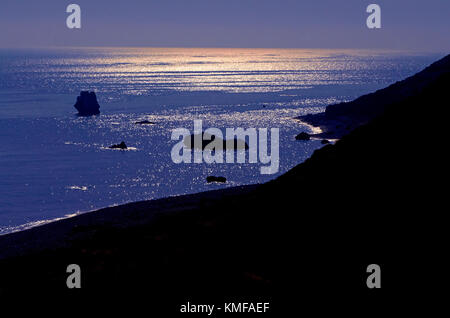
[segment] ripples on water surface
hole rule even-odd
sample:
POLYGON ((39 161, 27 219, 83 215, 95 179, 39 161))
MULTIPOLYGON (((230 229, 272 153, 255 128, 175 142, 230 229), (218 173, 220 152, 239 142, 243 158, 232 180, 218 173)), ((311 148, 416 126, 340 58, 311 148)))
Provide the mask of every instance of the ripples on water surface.
POLYGON ((260 164, 174 165, 169 153, 174 143, 170 139, 171 130, 180 126, 193 130, 193 119, 204 119, 204 128, 249 127, 280 127, 280 174, 306 159, 320 145, 320 141, 296 142, 293 137, 299 132, 310 129, 291 119, 298 115, 322 111, 326 105, 351 99, 389 84, 417 72, 440 56, 385 52, 312 50, 224 49, 162 49, 98 48, 88 49, 0 50, 0 202, 0 233, 5 233, 109 205, 266 181, 277 176, 264 176, 259 173, 260 164), (77 118, 73 106, 80 89, 97 91, 102 113, 99 117, 77 118), (229 181, 227 185, 206 184, 205 179, 207 175, 224 175, 229 181), (109 150, 108 146, 123 140, 132 148, 128 151, 109 150), (135 125, 136 120, 151 120, 157 125, 135 125))

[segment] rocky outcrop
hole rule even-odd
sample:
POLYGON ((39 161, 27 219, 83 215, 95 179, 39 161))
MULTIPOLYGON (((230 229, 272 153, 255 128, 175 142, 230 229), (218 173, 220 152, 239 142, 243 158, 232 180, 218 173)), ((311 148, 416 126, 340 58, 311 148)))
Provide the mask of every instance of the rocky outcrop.
POLYGON ((301 133, 297 135, 295 139, 297 140, 306 141, 310 140, 311 136, 307 133, 305 132, 301 132, 301 133))
POLYGON ((137 125, 155 125, 156 123, 146 120, 142 120, 144 121, 138 121, 134 123, 137 125))
POLYGON ((207 180, 207 183, 217 182, 218 183, 226 183, 227 179, 224 177, 208 176, 206 180, 207 180))
POLYGON ((77 96, 77 101, 75 105, 74 106, 78 111, 78 115, 81 116, 89 116, 96 115, 100 114, 100 106, 97 100, 95 92, 82 91, 78 97, 77 96))
MULTIPOLYGON (((200 138, 201 140, 201 146, 203 151, 207 145, 216 140, 216 136, 212 135, 208 135, 204 133, 202 133, 201 137, 200 134, 196 135, 193 134, 189 136, 184 139, 184 144, 192 149, 196 147, 195 141, 196 137, 200 138)), ((218 141, 222 143, 222 149, 225 150, 248 150, 249 148, 248 144, 243 140, 237 139, 235 136, 233 143, 227 147, 227 142, 230 140, 218 138, 220 140, 218 141), (229 147, 232 145, 232 148, 229 147)))
POLYGON ((109 147, 111 149, 121 149, 123 150, 127 149, 127 146, 123 140, 120 144, 115 144, 109 147))

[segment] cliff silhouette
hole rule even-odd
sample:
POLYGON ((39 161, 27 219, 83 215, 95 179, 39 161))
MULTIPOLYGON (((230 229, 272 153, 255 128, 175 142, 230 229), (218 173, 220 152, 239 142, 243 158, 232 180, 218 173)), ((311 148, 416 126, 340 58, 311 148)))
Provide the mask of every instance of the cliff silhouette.
POLYGON ((329 105, 324 113, 307 115, 296 118, 311 125, 321 127, 324 133, 317 135, 324 138, 339 138, 346 134, 357 127, 384 113, 391 105, 418 94, 425 87, 429 85, 444 74, 450 72, 450 56, 447 56, 442 59, 434 63, 420 72, 410 77, 370 94, 364 95, 350 102, 345 102, 337 104, 329 105))

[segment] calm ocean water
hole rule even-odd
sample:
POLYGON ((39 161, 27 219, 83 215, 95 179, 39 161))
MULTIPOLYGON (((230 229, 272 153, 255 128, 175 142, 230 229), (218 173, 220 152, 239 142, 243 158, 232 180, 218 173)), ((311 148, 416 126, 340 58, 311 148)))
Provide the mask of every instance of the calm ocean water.
POLYGON ((316 148, 321 146, 319 141, 295 142, 295 134, 309 129, 291 118, 307 113, 323 111, 326 105, 349 100, 402 79, 417 72, 441 56, 402 53, 338 50, 201 49, 173 49, 92 48, 86 49, 0 50, 0 234, 8 233, 98 208, 133 201, 144 200, 267 181, 285 172, 311 155, 316 148), (202 119, 205 127, 280 128, 280 172, 275 175, 260 175, 260 164, 175 165, 171 160, 170 151, 175 142, 170 140, 171 130, 178 127, 193 129, 193 119, 202 119), (90 118, 79 118, 73 106, 81 89, 97 91, 102 115, 90 118), (222 175, 230 181, 224 185, 206 184, 207 175, 222 175), (123 140, 133 149, 126 151, 109 150, 108 146, 123 140), (156 122, 154 126, 135 126, 135 121, 146 119, 156 122))

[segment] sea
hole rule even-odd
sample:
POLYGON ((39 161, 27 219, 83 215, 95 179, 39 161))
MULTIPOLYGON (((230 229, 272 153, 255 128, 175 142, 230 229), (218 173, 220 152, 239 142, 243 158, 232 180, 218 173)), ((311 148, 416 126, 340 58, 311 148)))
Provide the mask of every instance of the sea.
POLYGON ((294 137, 301 132, 315 132, 315 128, 299 122, 295 117, 306 114, 322 112, 327 105, 347 101, 381 88, 414 74, 445 54, 436 53, 360 50, 291 49, 140 48, 42 48, 38 49, 0 49, 0 235, 22 230, 101 208, 132 202, 265 182, 275 178, 307 159, 317 149, 323 146, 320 140, 298 141, 294 137), (173 129, 184 128, 193 132, 194 120, 202 120, 203 128, 219 128, 225 133, 226 128, 278 128, 280 161, 278 173, 261 175, 261 163, 174 163, 170 152, 177 142, 171 139, 173 129), (99 116, 79 117, 74 106, 77 96, 84 90, 96 92, 101 112, 99 116), (206 178, 211 175, 226 177, 227 183, 207 183, 206 178), (129 145, 127 150, 109 149, 122 141, 129 145), (149 120, 155 125, 136 125, 137 121, 149 120))

